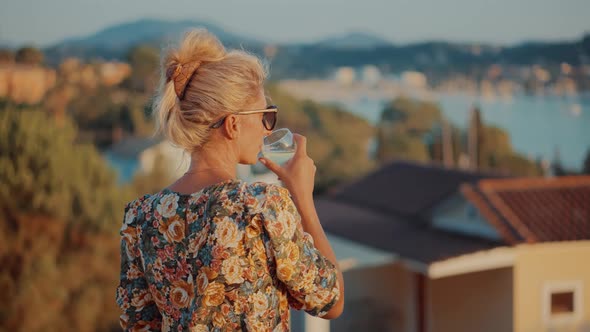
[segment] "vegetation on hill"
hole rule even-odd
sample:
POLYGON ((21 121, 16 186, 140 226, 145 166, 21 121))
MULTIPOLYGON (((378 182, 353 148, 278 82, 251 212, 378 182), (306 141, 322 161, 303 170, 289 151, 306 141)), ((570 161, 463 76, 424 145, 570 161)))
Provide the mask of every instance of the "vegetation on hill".
MULTIPOLYGON (((443 163, 442 143, 443 115, 438 105, 428 102, 399 97, 390 103, 383 109, 380 122, 377 129, 377 149, 376 158, 381 164, 397 159, 413 160, 420 162, 430 162, 443 163)), ((516 153, 512 147, 509 134, 503 129, 493 126, 485 126, 481 120, 481 115, 476 115, 480 122, 476 124, 479 128, 479 133, 477 141, 477 166, 471 165, 472 169, 524 176, 542 175, 539 165, 516 153)), ((463 159, 469 158, 468 133, 453 127, 449 126, 450 143, 452 154, 451 158, 454 165, 460 165, 463 159)))
POLYGON ((42 331, 46 330, 71 331, 112 331, 117 325, 118 310, 114 301, 114 290, 118 281, 119 237, 117 231, 121 223, 124 204, 134 194, 116 185, 114 174, 92 144, 75 144, 75 126, 69 122, 58 124, 48 113, 34 109, 16 109, 4 107, 0 111, 0 231, 2 272, 0 276, 0 287, 3 291, 0 303, 0 326, 7 331, 42 331))

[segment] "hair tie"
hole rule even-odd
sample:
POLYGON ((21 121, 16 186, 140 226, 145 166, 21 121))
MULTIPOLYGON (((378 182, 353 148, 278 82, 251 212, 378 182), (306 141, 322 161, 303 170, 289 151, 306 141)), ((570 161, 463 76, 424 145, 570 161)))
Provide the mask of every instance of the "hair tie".
POLYGON ((178 64, 173 67, 169 67, 166 73, 167 81, 173 81, 174 85, 175 92, 178 98, 181 99, 184 97, 186 87, 190 79, 194 73, 201 63, 200 61, 193 61, 188 63, 182 64, 178 64))

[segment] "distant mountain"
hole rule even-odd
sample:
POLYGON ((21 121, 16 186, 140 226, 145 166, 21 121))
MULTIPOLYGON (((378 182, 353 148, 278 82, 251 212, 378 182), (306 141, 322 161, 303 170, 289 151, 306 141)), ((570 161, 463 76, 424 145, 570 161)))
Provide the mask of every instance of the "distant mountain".
POLYGON ((0 49, 13 49, 11 50, 17 49, 19 44, 11 41, 5 40, 0 40, 0 49))
POLYGON ((538 63, 542 64, 551 63, 557 63, 564 62, 572 64, 587 63, 590 55, 590 35, 586 35, 583 39, 576 41, 539 42, 528 42, 516 45, 510 48, 506 48, 502 55, 506 58, 510 59, 511 63, 519 64, 538 63))
POLYGON ((102 57, 107 59, 124 57, 129 48, 139 44, 147 44, 160 47, 168 41, 178 39, 182 32, 194 27, 205 27, 219 38, 225 45, 237 47, 242 46, 257 48, 264 43, 255 39, 229 32, 215 24, 203 21, 194 20, 172 21, 153 19, 142 19, 137 21, 115 25, 100 31, 90 36, 67 39, 45 49, 46 56, 50 62, 55 62, 67 56, 76 56, 84 58, 93 57, 102 57))
POLYGON ((314 46, 331 48, 342 49, 372 49, 377 47, 392 46, 391 42, 381 37, 374 34, 362 32, 351 32, 346 34, 330 37, 319 41, 313 44, 314 46))
POLYGON ((585 63, 590 64, 590 34, 579 40, 572 41, 540 43, 507 47, 474 43, 458 43, 439 41, 433 41, 402 45, 381 46, 373 48, 338 48, 328 47, 321 43, 287 47, 283 47, 272 61, 273 77, 308 78, 321 78, 331 74, 337 68, 343 66, 358 67, 368 64, 376 65, 386 72, 398 73, 407 70, 417 70, 427 73, 431 78, 438 79, 456 73, 479 76, 486 72, 491 65, 498 64, 505 66, 529 66, 535 64, 558 70, 561 63, 565 62, 576 66, 585 63))
MULTIPOLYGON (((516 66, 538 64, 555 67, 565 62, 575 65, 590 63, 590 33, 578 40, 549 42, 529 42, 512 46, 491 45, 479 43, 460 43, 440 41, 430 41, 401 45, 397 45, 375 34, 363 32, 352 32, 312 42, 292 44, 286 43, 275 44, 277 50, 271 61, 273 79, 325 77, 341 66, 357 67, 372 63, 386 72, 400 72, 406 70, 418 70, 442 77, 454 73, 465 73, 471 75, 482 75, 491 64, 512 65, 516 66)), ((266 42, 235 33, 209 22, 195 20, 173 21, 150 19, 143 19, 133 22, 120 24, 107 28, 89 36, 65 40, 44 50, 46 61, 52 65, 58 64, 63 58, 74 56, 86 59, 96 58, 125 60, 130 48, 139 44, 146 44, 161 48, 170 39, 176 40, 182 32, 192 27, 204 27, 219 37, 224 44, 230 48, 243 48, 258 54, 263 54, 266 42)))

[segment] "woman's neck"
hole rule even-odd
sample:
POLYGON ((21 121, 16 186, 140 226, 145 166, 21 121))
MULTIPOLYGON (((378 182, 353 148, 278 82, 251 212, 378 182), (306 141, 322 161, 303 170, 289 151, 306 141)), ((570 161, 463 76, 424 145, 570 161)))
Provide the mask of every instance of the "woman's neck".
POLYGON ((232 179, 236 179, 237 175, 237 161, 233 161, 230 154, 215 153, 210 149, 194 152, 191 156, 191 161, 188 170, 178 180, 167 188, 177 192, 186 193, 196 192, 205 187, 221 182, 232 179))
POLYGON ((196 174, 201 173, 236 178, 236 172, 237 160, 234 158, 232 153, 221 153, 218 151, 226 151, 226 149, 219 148, 217 149, 213 147, 211 148, 206 147, 191 154, 191 161, 188 169, 185 174, 196 174))

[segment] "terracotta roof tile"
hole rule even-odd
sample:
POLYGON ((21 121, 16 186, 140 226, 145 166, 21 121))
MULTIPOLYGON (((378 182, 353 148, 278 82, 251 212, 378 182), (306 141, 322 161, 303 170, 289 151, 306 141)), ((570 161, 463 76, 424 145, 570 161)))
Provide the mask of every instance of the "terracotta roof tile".
POLYGON ((505 241, 510 244, 515 244, 523 241, 523 239, 517 231, 509 224, 505 222, 494 208, 488 202, 486 196, 482 194, 471 184, 465 184, 461 186, 461 193, 473 204, 477 207, 480 213, 500 234, 505 241))
POLYGON ((509 242, 518 241, 534 242, 578 240, 590 239, 590 176, 570 176, 566 177, 546 178, 488 179, 480 181, 472 187, 466 187, 461 191, 467 199, 471 201, 488 220, 509 242), (506 229, 514 229, 519 236, 512 236, 506 229))

